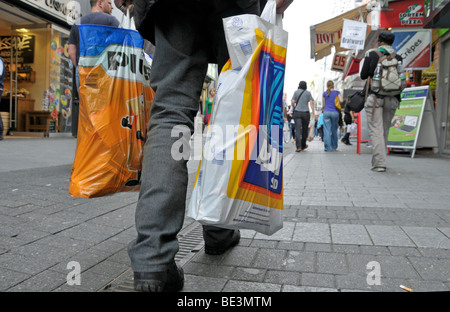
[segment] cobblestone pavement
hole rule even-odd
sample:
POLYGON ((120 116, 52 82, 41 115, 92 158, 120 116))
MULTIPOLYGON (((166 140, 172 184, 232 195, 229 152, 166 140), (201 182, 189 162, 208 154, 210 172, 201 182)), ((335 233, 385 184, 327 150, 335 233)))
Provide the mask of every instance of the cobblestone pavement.
MULTIPOLYGON (((184 268, 186 281, 183 292, 207 291, 222 292, 263 291, 267 292, 336 291, 403 291, 399 285, 404 285, 416 291, 450 291, 450 196, 448 189, 450 178, 450 162, 449 157, 418 151, 414 158, 402 153, 388 155, 388 170, 384 174, 370 171, 370 150, 364 147, 361 155, 356 154, 356 147, 340 144, 337 152, 327 153, 323 152, 323 143, 316 139, 309 143, 309 149, 296 154, 291 143, 285 143, 284 164, 284 228, 270 237, 250 230, 241 230, 242 237, 239 245, 221 256, 208 256, 203 251, 203 243, 199 223, 187 218, 179 237, 181 248, 177 261, 184 268)), ((97 199, 72 198, 68 193, 71 163, 75 152, 76 140, 71 138, 7 139, 0 143, 0 291, 65 291, 131 291, 131 271, 125 246, 135 237, 134 212, 138 193, 120 193, 97 199), (75 269, 73 260, 81 266, 80 285, 73 285, 68 278, 75 269)), ((198 167, 196 161, 189 161, 190 185, 198 167)))

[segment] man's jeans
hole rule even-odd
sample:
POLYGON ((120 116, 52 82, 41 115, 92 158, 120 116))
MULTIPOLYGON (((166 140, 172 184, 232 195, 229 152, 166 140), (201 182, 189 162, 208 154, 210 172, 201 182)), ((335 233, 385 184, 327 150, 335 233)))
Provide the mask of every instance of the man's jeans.
MULTIPOLYGON (((184 6, 176 2, 170 5, 162 1, 156 4, 161 13, 155 14, 155 38, 156 46, 151 75, 151 85, 155 92, 155 97, 151 109, 148 137, 144 150, 141 191, 136 209, 136 227, 138 234, 136 239, 130 243, 128 250, 133 271, 138 272, 158 272, 166 270, 167 266, 174 258, 178 250, 178 242, 176 236, 182 227, 185 213, 188 173, 186 164, 189 156, 189 139, 194 130, 194 119, 199 109, 199 100, 209 61, 218 60, 219 70, 228 58, 224 37, 221 17, 217 18, 218 13, 210 11, 201 12, 203 7, 213 6, 196 1, 184 6), (183 149, 173 148, 184 134, 183 149), (180 154, 187 156, 180 160, 175 159, 171 153, 180 154), (175 126, 184 126, 185 132, 173 131, 175 126), (207 21, 216 14, 215 20, 207 21)), ((230 240, 235 231, 204 226, 204 235, 205 243, 213 247, 220 247, 222 243, 230 240)), ((234 5, 234 1, 210 1, 220 6, 228 7, 234 5)), ((235 11, 223 10, 222 14, 234 15, 239 13, 237 6, 235 11)))
POLYGON ((368 131, 372 141, 372 167, 386 167, 387 141, 391 122, 399 105, 399 102, 397 98, 392 96, 386 96, 383 98, 378 98, 375 94, 370 94, 367 99, 365 105, 365 110, 367 115, 368 131), (376 107, 372 118, 374 103, 376 107))
POLYGON ((330 112, 328 111, 323 113, 323 121, 324 143, 324 147, 325 151, 332 151, 337 149, 338 145, 338 138, 337 133, 339 118, 339 113, 335 111, 336 112, 330 112))

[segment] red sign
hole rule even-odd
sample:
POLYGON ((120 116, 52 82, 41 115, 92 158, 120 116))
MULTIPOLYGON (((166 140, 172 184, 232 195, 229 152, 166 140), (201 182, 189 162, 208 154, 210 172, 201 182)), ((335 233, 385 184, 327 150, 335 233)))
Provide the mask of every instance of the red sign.
POLYGON ((342 72, 344 71, 347 60, 347 55, 341 54, 335 54, 333 60, 332 67, 331 65, 331 70, 342 72))
POLYGON ((424 0, 405 0, 401 1, 389 2, 389 6, 387 11, 380 11, 380 27, 383 28, 414 27, 422 27, 424 24, 424 0))
POLYGON ((339 41, 340 41, 342 33, 342 29, 338 30, 340 31, 334 32, 316 33, 316 39, 315 43, 318 44, 333 44, 339 41))

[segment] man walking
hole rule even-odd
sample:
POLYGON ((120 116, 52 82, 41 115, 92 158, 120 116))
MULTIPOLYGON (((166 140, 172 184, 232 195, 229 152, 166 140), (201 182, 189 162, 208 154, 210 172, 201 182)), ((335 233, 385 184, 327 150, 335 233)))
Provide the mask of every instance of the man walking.
MULTIPOLYGON (((134 6, 134 15, 136 27, 144 38, 156 44, 151 73, 151 85, 156 94, 152 103, 147 142, 145 143, 141 189, 136 210, 136 220, 137 238, 130 243, 128 250, 134 275, 134 285, 136 290, 147 291, 178 291, 184 286, 184 272, 175 264, 174 257, 178 250, 178 242, 176 237, 181 228, 184 220, 188 178, 186 159, 176 160, 171 156, 172 145, 180 138, 171 136, 173 128, 179 125, 189 126, 189 138, 194 130, 194 119, 198 110, 198 103, 207 69, 208 63, 218 63, 219 71, 229 58, 222 21, 226 17, 246 13, 260 14, 260 0, 237 0, 233 1, 213 0, 134 0, 134 6)), ((205 243, 205 253, 215 255, 222 254, 239 242, 240 236, 239 231, 206 226, 203 231, 205 243)), ((116 6, 122 10, 133 2, 129 0, 115 0, 116 6)), ((293 0, 277 0, 280 14, 293 0)))
POLYGON ((365 108, 367 116, 368 127, 368 131, 372 141, 372 170, 376 172, 386 172, 387 142, 390 124, 396 110, 399 106, 401 89, 396 95, 382 95, 375 90, 370 82, 373 79, 375 71, 379 62, 380 57, 385 56, 394 56, 398 61, 402 61, 402 56, 396 55, 392 46, 395 36, 392 32, 384 31, 380 33, 377 42, 377 48, 367 51, 365 57, 363 66, 360 75, 363 80, 368 79, 365 88, 369 88, 369 94, 365 103, 365 108))
POLYGON ((91 24, 118 27, 120 23, 115 17, 111 15, 113 7, 112 6, 112 0, 90 0, 91 8, 91 13, 87 14, 79 19, 73 24, 69 35, 68 48, 69 57, 73 65, 77 68, 76 73, 76 84, 78 89, 80 85, 79 81, 78 70, 78 64, 80 56, 79 41, 79 32, 78 25, 85 24, 91 24))
POLYGON ((291 100, 293 113, 293 115, 291 111, 291 117, 293 117, 295 122, 294 126, 296 135, 295 139, 296 145, 296 153, 306 149, 308 146, 306 142, 308 136, 310 119, 311 119, 310 108, 315 117, 314 102, 310 92, 306 90, 307 88, 307 84, 304 80, 299 83, 298 89, 295 91, 291 100))

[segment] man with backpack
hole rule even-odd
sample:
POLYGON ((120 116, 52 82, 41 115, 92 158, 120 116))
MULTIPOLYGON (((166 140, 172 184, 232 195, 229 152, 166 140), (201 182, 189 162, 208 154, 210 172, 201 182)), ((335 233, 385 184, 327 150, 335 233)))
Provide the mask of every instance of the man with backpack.
POLYGON ((400 94, 404 87, 405 82, 402 76, 403 70, 401 65, 402 57, 396 53, 392 47, 395 38, 394 34, 388 31, 384 31, 380 33, 377 42, 377 48, 369 50, 366 53, 363 66, 360 75, 361 79, 367 80, 365 88, 369 88, 365 106, 367 116, 368 128, 369 134, 372 140, 373 149, 372 156, 372 171, 379 172, 386 172, 386 166, 387 142, 391 121, 400 102, 400 94))

